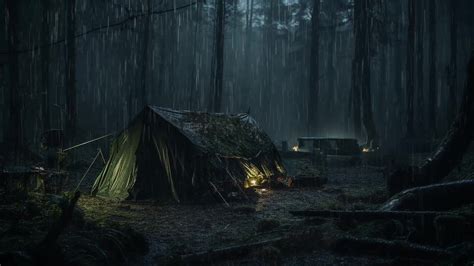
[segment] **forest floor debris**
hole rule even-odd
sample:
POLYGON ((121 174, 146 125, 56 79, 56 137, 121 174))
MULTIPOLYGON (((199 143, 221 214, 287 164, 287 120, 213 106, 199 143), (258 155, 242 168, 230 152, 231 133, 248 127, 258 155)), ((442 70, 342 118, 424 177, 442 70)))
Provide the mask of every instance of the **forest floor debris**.
MULTIPOLYGON (((307 218, 294 216, 289 212, 309 209, 316 210, 339 210, 347 213, 376 212, 389 197, 385 190, 383 171, 373 167, 359 165, 343 167, 327 167, 325 175, 329 181, 322 187, 296 187, 288 189, 257 188, 258 197, 256 201, 231 202, 231 209, 219 203, 206 205, 196 204, 166 204, 161 202, 147 201, 136 202, 132 201, 119 202, 86 195, 96 173, 92 173, 80 187, 83 193, 78 202, 78 209, 71 227, 60 238, 59 243, 74 247, 75 253, 64 252, 64 256, 78 261, 91 259, 88 255, 94 255, 94 262, 101 262, 112 253, 117 258, 125 259, 136 254, 143 254, 148 242, 148 253, 133 264, 146 265, 166 262, 170 264, 196 260, 208 260, 210 256, 212 263, 217 265, 240 264, 272 264, 297 265, 306 264, 343 265, 365 265, 370 264, 391 265, 395 263, 429 265, 432 261, 414 256, 407 258, 399 257, 404 252, 427 248, 428 252, 435 251, 442 255, 467 254, 474 249, 468 242, 460 242, 449 237, 460 233, 450 230, 452 224, 463 225, 467 219, 453 214, 474 213, 473 206, 464 206, 444 215, 431 228, 431 242, 426 242, 417 225, 390 218, 359 221, 355 219, 336 219, 328 217, 307 218), (388 255, 363 253, 356 254, 344 250, 361 241, 367 245, 386 246, 398 251, 388 255), (134 254, 121 254, 124 243, 136 243, 128 249, 134 254), (308 248, 300 243, 315 243, 308 248), (233 252, 247 254, 235 257, 233 252), (314 237, 310 239, 303 239, 304 235, 314 237), (292 242, 297 246, 286 246, 292 242), (106 251, 105 246, 113 248, 106 251), (74 243, 81 243, 78 248, 74 243)), ((17 217, 23 221, 14 226, 2 226, 1 236, 10 236, 12 230, 19 232, 15 244, 8 247, 4 240, 10 238, 2 237, 2 250, 16 250, 32 242, 37 243, 44 235, 50 220, 35 217, 57 217, 59 213, 57 207, 36 206, 45 200, 35 199, 30 203, 26 200, 21 207, 4 204, 0 209, 1 217, 17 217), (25 239, 25 235, 33 235, 29 242, 25 239), (28 211, 18 213, 19 209, 28 211)), ((50 201, 61 202, 61 196, 41 196, 50 201)), ((7 225, 14 221, 2 218, 1 222, 7 225)), ((71 188, 76 185, 72 177, 71 188)), ((467 256, 464 261, 473 259, 467 256)), ((47 206, 55 206, 60 203, 51 204, 47 206)), ((466 230, 473 230, 467 225, 466 230)), ((77 179, 81 176, 78 170, 77 179)), ((470 169, 467 165, 463 169, 470 169)))
POLYGON ((9 195, 1 190, 0 195, 0 251, 0 264, 5 265, 41 265, 47 263, 51 265, 95 265, 114 264, 128 262, 148 252, 146 239, 128 226, 118 225, 110 223, 99 226, 89 219, 84 218, 84 211, 74 206, 73 202, 69 204, 66 196, 34 193, 9 195))
MULTIPOLYGON (((285 189, 258 189, 259 199, 255 202, 231 202, 232 208, 228 208, 222 204, 200 205, 186 205, 164 204, 156 202, 117 202, 91 197, 82 197, 79 204, 85 211, 86 217, 94 220, 99 224, 109 221, 125 225, 129 225, 146 236, 150 245, 150 252, 144 262, 153 262, 155 257, 172 257, 177 255, 181 256, 206 252, 210 250, 274 239, 299 230, 307 225, 304 219, 295 217, 287 211, 308 208, 346 209, 377 208, 372 198, 383 197, 381 193, 385 184, 381 172, 368 167, 359 166, 357 167, 328 169, 328 183, 323 187, 304 187, 285 189)), ((284 261, 292 259, 286 253, 284 261)))

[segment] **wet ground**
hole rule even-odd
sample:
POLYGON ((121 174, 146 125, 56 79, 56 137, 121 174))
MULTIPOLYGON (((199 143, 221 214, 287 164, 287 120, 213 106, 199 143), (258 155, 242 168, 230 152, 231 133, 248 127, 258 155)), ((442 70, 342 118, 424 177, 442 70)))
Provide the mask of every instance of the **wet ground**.
MULTIPOLYGON (((231 202, 229 207, 222 203, 204 204, 166 204, 154 202, 136 202, 132 201, 118 202, 87 195, 102 165, 98 162, 78 186, 83 193, 78 203, 80 218, 87 222, 77 222, 61 236, 60 241, 64 245, 65 255, 74 258, 90 258, 81 254, 97 249, 97 242, 107 255, 94 265, 99 265, 118 254, 129 257, 138 265, 176 265, 174 259, 193 254, 263 242, 267 243, 235 258, 211 260, 214 265, 260 265, 264 264, 277 265, 406 265, 394 256, 377 257, 337 251, 333 244, 344 236, 365 237, 393 240, 407 240, 409 231, 400 228, 400 224, 389 219, 370 222, 345 224, 338 219, 306 219, 293 216, 290 211, 310 209, 321 210, 374 210, 387 200, 384 173, 388 169, 368 165, 363 162, 356 166, 326 164, 320 172, 327 177, 328 183, 318 187, 296 187, 284 189, 256 189, 256 197, 246 202, 231 202), (137 233, 145 238, 149 248, 146 255, 135 261, 136 255, 141 249, 132 254, 123 245, 133 246, 143 242, 132 240, 121 232, 137 233), (116 244, 117 237, 124 237, 122 243, 116 244), (114 247, 110 250, 110 243, 115 243, 114 247), (289 246, 294 241, 298 246, 289 246)), ((60 212, 54 200, 60 196, 38 194, 39 199, 31 198, 22 203, 0 205, 0 212, 12 213, 25 221, 18 224, 21 230, 16 230, 11 219, 0 219, 0 223, 7 225, 2 232, 7 235, 0 243, 4 250, 18 249, 30 242, 38 243, 45 234, 53 220, 58 219, 60 212), (8 239, 14 239, 15 245, 10 244, 8 239)), ((448 180, 472 178, 474 166, 474 152, 469 152, 461 165, 448 176, 448 180)), ((89 165, 85 159, 83 164, 72 170, 72 174, 63 190, 74 190, 89 165)), ((415 161, 423 155, 409 159, 415 161)), ((92 158, 95 156, 85 156, 81 158, 92 158)), ((91 265, 88 260, 84 265, 91 265)))
MULTIPOLYGON (((232 203, 230 208, 223 204, 199 205, 164 205, 151 202, 114 202, 103 199, 85 196, 80 198, 79 205, 84 211, 85 216, 99 223, 116 223, 128 225, 145 235, 150 245, 150 251, 141 263, 148 264, 156 262, 156 260, 164 257, 202 252, 213 249, 271 239, 301 228, 304 221, 291 215, 289 211, 293 210, 316 209, 367 209, 374 208, 386 199, 384 188, 384 180, 381 168, 358 166, 356 167, 330 167, 327 171, 328 183, 321 187, 280 189, 256 189, 259 196, 256 202, 232 203)), ((285 264, 293 265, 310 264, 365 264, 365 258, 342 257, 320 250, 318 254, 307 254, 291 256, 284 259, 285 264)))

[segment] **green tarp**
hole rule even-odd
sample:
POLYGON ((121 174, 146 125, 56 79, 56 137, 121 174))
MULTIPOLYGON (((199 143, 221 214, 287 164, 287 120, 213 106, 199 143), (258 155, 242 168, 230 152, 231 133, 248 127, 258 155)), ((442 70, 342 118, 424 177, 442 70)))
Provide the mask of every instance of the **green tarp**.
POLYGON ((135 182, 137 174, 136 159, 136 153, 140 140, 143 125, 139 120, 133 126, 122 132, 112 145, 110 152, 110 158, 103 170, 97 178, 93 186, 94 194, 98 195, 123 199, 127 198, 131 189, 135 182))
POLYGON ((277 151, 270 138, 261 130, 253 119, 245 114, 232 115, 203 113, 174 110, 148 106, 133 121, 116 139, 112 145, 109 160, 93 185, 92 193, 99 196, 117 198, 122 200, 128 198, 145 199, 173 200, 178 202, 208 195, 213 193, 210 187, 215 188, 224 196, 234 191, 242 192, 242 188, 269 181, 270 179, 284 176, 285 172, 277 151))

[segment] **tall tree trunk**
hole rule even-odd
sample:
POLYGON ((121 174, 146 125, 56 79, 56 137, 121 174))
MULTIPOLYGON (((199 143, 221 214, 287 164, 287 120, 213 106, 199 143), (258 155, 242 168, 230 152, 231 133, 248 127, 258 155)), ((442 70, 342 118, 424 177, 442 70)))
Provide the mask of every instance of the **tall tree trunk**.
MULTIPOLYGON (((166 88, 166 76, 168 76, 167 71, 167 46, 165 41, 158 42, 159 56, 158 66, 159 70, 158 81, 158 88, 166 88)), ((158 20, 158 24, 159 28, 158 30, 159 38, 163 40, 166 39, 166 27, 165 23, 169 17, 165 16, 161 16, 157 18, 158 20)), ((159 99, 163 99, 165 95, 166 90, 160 89, 157 93, 159 99)), ((160 9, 162 6, 160 3, 160 9)))
POLYGON ((328 100, 328 106, 327 110, 331 113, 335 111, 336 91, 335 85, 336 77, 336 69, 334 65, 334 61, 336 42, 336 34, 337 22, 336 5, 335 1, 328 2, 329 8, 328 14, 329 20, 329 39, 327 49, 327 73, 326 75, 327 87, 330 97, 328 100))
POLYGON ((449 69, 448 74, 448 80, 449 84, 448 95, 447 114, 448 124, 452 122, 454 118, 456 110, 456 95, 457 73, 457 26, 456 9, 457 1, 450 1, 450 42, 451 60, 449 69))
POLYGON ((265 114, 267 114, 264 120, 268 126, 269 119, 269 115, 273 113, 271 109, 272 105, 271 103, 272 99, 273 87, 272 80, 273 82, 273 54, 274 50, 273 31, 273 13, 275 4, 275 0, 270 0, 269 7, 266 14, 266 23, 264 39, 265 44, 263 45, 265 77, 263 80, 263 86, 260 88, 266 93, 262 93, 260 99, 265 114))
POLYGON ((387 180, 388 189, 391 193, 395 193, 407 188, 428 185, 439 182, 455 168, 461 161, 471 142, 474 135, 474 51, 472 51, 468 65, 466 79, 467 79, 460 108, 454 121, 444 138, 430 158, 428 158, 422 166, 414 169, 407 169, 398 171, 392 174, 387 180))
POLYGON ((314 134, 318 127, 318 109, 320 101, 319 100, 320 87, 319 86, 319 53, 320 33, 319 29, 320 25, 320 0, 314 0, 313 4, 312 21, 311 44, 310 70, 309 77, 309 91, 308 98, 306 101, 308 116, 308 128, 309 134, 314 134))
POLYGON ((367 140, 366 144, 370 147, 378 147, 378 138, 376 129, 373 117, 373 112, 371 90, 371 67, 370 60, 371 62, 370 53, 370 31, 372 23, 370 22, 371 18, 369 16, 369 0, 362 0, 363 8, 362 6, 363 17, 362 15, 363 21, 362 20, 363 27, 360 31, 364 34, 361 36, 364 43, 363 46, 363 55, 361 63, 361 74, 358 76, 362 78, 361 83, 362 91, 362 102, 363 122, 364 126, 367 136, 367 140))
POLYGON ((5 8, 7 35, 8 55, 9 87, 9 98, 8 102, 9 116, 4 136, 8 145, 8 150, 16 161, 18 160, 20 155, 20 150, 23 144, 22 142, 23 138, 23 131, 21 125, 22 119, 22 108, 21 93, 19 83, 19 66, 17 48, 18 50, 18 30, 17 26, 19 21, 18 16, 18 2, 15 0, 5 0, 5 8))
MULTIPOLYGON (((253 27, 253 23, 254 7, 254 0, 250 0, 250 8, 249 6, 247 12, 249 12, 247 22, 247 30, 249 30, 248 33, 251 33, 251 31, 253 27)), ((248 5, 248 0, 247 3, 248 5)))
POLYGON ((409 0, 408 11, 408 15, 409 23, 408 27, 407 46, 407 67, 406 90, 407 104, 406 137, 410 138, 414 137, 414 105, 415 83, 415 41, 416 33, 415 29, 416 21, 416 0, 409 0))
POLYGON ((241 103, 241 108, 245 111, 250 110, 250 97, 251 85, 250 83, 253 79, 253 66, 250 62, 250 51, 252 43, 253 16, 254 8, 254 0, 247 0, 246 21, 245 38, 244 59, 243 72, 246 78, 244 89, 242 92, 241 103))
MULTIPOLYGON (((360 93, 362 101, 362 119, 367 136, 367 140, 366 144, 370 147, 377 147, 378 145, 377 135, 373 118, 371 94, 370 81, 370 33, 371 25, 369 15, 369 0, 357 0, 354 2, 355 48, 355 53, 353 63, 353 82, 354 92, 360 93)), ((353 107, 357 108, 355 102, 353 107)), ((355 98, 358 95, 354 95, 355 98)))
MULTIPOLYGON (((386 107, 388 103, 387 98, 388 93, 389 89, 388 82, 388 78, 389 60, 390 50, 387 43, 380 43, 379 48, 380 58, 378 88, 378 101, 375 102, 379 105, 375 109, 377 110, 375 114, 377 114, 379 121, 389 121, 390 117, 390 110, 386 107)), ((382 11, 382 17, 383 29, 386 33, 388 31, 390 26, 390 22, 388 18, 388 13, 389 3, 386 1, 381 1, 380 3, 382 11)), ((381 139, 387 139, 387 134, 390 130, 388 125, 385 125, 380 129, 379 134, 384 137, 381 139)))
POLYGON ((198 71, 199 57, 198 47, 199 47, 198 37, 200 34, 201 10, 201 6, 199 2, 196 3, 195 17, 193 37, 194 41, 193 50, 193 59, 191 63, 192 72, 191 76, 190 85, 189 101, 188 105, 190 110, 194 110, 199 107, 199 98, 197 94, 199 87, 199 75, 198 71))
POLYGON ((437 89, 436 66, 437 62, 436 57, 436 48, 437 50, 436 40, 437 36, 436 31, 436 0, 430 0, 429 3, 429 67, 429 75, 428 110, 428 124, 431 129, 431 137, 437 137, 437 124, 436 120, 437 114, 436 115, 437 97, 437 89))
POLYGON ((66 4, 67 27, 66 28, 66 44, 65 48, 66 56, 66 73, 65 77, 66 95, 66 116, 65 131, 67 142, 71 145, 74 141, 76 133, 77 113, 76 90, 76 62, 75 39, 76 16, 75 9, 75 0, 68 0, 66 4))
POLYGON ((213 87, 212 108, 210 109, 214 112, 221 112, 222 100, 223 81, 224 57, 224 31, 225 9, 225 5, 224 1, 216 0, 216 15, 215 38, 215 62, 213 72, 214 72, 213 87))
POLYGON ((351 104, 352 109, 353 127, 354 132, 354 136, 358 139, 362 138, 362 133, 361 112, 361 93, 360 89, 361 89, 358 83, 357 73, 360 72, 356 69, 358 68, 358 63, 357 65, 354 57, 352 64, 351 87, 351 94, 352 106, 351 104))
POLYGON ((361 63, 363 55, 363 35, 363 23, 362 19, 363 13, 361 0, 354 0, 354 15, 353 13, 354 20, 354 27, 353 31, 354 37, 354 57, 352 61, 352 74, 351 78, 352 86, 352 94, 353 122, 354 134, 357 139, 359 139, 362 137, 361 116, 361 77, 359 76, 361 72, 361 63))
MULTIPOLYGON (((380 74, 378 90, 379 90, 379 96, 378 107, 377 109, 382 121, 387 121, 389 120, 388 113, 386 111, 387 97, 387 50, 386 46, 382 45, 380 49, 381 54, 380 61, 380 74)), ((385 126, 382 134, 385 139, 387 131, 387 126, 385 126)))
MULTIPOLYGON (((169 61, 164 67, 168 73, 167 76, 167 84, 166 88, 170 89, 172 94, 171 95, 172 99, 177 99, 176 98, 178 93, 179 93, 176 87, 177 80, 176 69, 178 58, 179 49, 178 48, 178 38, 180 29, 179 28, 180 26, 178 22, 177 16, 179 16, 178 12, 175 11, 169 15, 171 15, 170 22, 165 25, 165 32, 167 28, 171 30, 171 38, 164 44, 167 48, 169 61)), ((176 1, 173 1, 173 8, 176 8, 176 1)), ((173 106, 175 104, 173 100, 173 106)))
POLYGON ((43 130, 45 131, 50 129, 50 113, 49 96, 50 88, 49 90, 50 82, 49 78, 50 60, 50 54, 49 47, 50 46, 46 45, 49 41, 50 32, 49 27, 49 0, 42 0, 42 28, 41 32, 42 44, 44 47, 41 52, 42 72, 42 106, 41 113, 43 125, 43 130))
POLYGON ((417 113, 416 115, 417 119, 417 131, 422 137, 424 134, 424 124, 425 120, 424 111, 424 25, 425 9, 423 0, 416 0, 417 4, 417 19, 416 23, 417 31, 416 39, 417 45, 416 51, 417 55, 416 57, 417 63, 417 80, 416 93, 417 113))
POLYGON ((144 33, 142 42, 141 73, 141 85, 137 101, 138 103, 137 110, 135 110, 135 113, 142 109, 147 103, 147 91, 146 87, 147 87, 148 59, 148 55, 150 39, 150 25, 151 15, 152 9, 151 0, 147 0, 147 14, 145 20, 144 29, 144 33))
MULTIPOLYGON (((404 122, 403 115, 403 97, 402 74, 403 70, 402 63, 402 42, 401 38, 402 32, 402 19, 400 15, 397 19, 395 26, 395 30, 396 38, 395 42, 393 46, 393 59, 394 63, 392 75, 393 75, 393 89, 395 92, 395 97, 393 97, 392 105, 394 106, 395 123, 393 123, 392 128, 399 135, 404 133, 401 129, 404 122)), ((402 6, 401 1, 395 1, 394 4, 395 12, 402 12, 402 6)))

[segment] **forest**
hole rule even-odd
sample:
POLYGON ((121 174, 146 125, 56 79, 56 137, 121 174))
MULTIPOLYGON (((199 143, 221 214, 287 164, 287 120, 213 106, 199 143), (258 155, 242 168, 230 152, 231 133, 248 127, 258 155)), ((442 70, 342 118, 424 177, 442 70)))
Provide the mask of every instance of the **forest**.
POLYGON ((474 259, 474 148, 471 144, 474 133, 474 0, 21 0, 1 0, 0 51, 0 265, 336 265, 473 265, 474 259))

